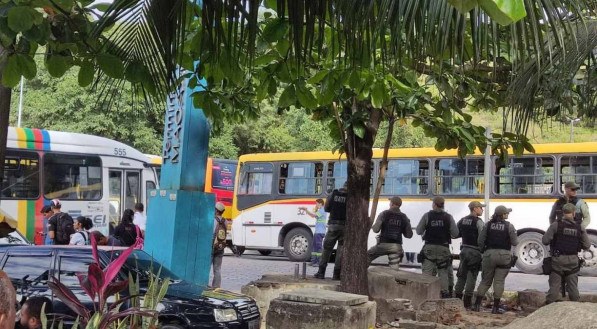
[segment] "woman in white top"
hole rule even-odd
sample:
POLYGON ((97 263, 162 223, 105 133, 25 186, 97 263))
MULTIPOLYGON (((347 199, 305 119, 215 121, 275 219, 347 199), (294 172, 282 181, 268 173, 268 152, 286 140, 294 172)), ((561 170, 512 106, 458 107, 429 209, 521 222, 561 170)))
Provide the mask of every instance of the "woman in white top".
POLYGON ((88 230, 92 228, 93 224, 90 218, 87 218, 83 216, 79 216, 74 220, 73 225, 76 232, 71 235, 70 241, 69 245, 89 245, 91 244, 89 231, 88 230))

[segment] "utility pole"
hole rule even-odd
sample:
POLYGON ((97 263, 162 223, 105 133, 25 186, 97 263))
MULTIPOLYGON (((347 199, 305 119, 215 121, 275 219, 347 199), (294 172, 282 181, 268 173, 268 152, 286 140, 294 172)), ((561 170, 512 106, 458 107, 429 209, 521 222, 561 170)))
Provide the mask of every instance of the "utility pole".
POLYGON ((573 118, 575 119, 569 118, 570 122, 570 143, 573 143, 573 135, 574 123, 579 122, 580 120, 580 118, 573 118))

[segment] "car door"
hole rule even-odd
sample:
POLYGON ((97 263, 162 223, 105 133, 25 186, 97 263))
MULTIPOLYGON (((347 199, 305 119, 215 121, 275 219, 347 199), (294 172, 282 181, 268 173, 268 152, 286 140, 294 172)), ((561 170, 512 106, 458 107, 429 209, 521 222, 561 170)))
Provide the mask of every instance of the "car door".
MULTIPOLYGON (((89 265, 94 262, 90 250, 87 252, 76 252, 65 250, 59 250, 55 264, 55 275, 59 280, 63 284, 72 291, 75 296, 89 309, 93 309, 93 302, 81 287, 77 274, 87 274, 89 265)), ((63 305, 60 305, 61 311, 54 310, 58 313, 75 316, 74 312, 63 305)))
POLYGON ((8 275, 16 289, 17 296, 17 300, 21 301, 23 297, 27 298, 35 296, 45 296, 51 298, 52 294, 48 287, 47 282, 51 275, 52 263, 52 253, 48 250, 34 250, 36 249, 16 250, 20 248, 16 247, 7 251, 2 264, 2 270, 8 275))

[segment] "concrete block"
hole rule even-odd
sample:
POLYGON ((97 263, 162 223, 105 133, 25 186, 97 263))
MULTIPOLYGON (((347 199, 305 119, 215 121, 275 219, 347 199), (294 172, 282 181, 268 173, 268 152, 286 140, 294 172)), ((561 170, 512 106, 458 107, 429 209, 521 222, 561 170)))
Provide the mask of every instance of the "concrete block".
POLYGON ((283 300, 307 303, 342 306, 352 306, 362 304, 368 302, 368 296, 359 295, 334 291, 314 289, 312 288, 304 288, 289 292, 281 293, 279 298, 283 300))
POLYGON ((259 280, 254 281, 242 287, 240 292, 255 299, 260 310, 262 323, 265 324, 270 303, 271 300, 278 298, 281 293, 295 290, 303 288, 310 288, 322 290, 329 290, 334 291, 339 290, 339 281, 325 280, 310 278, 304 280, 300 279, 296 279, 291 275, 272 275, 266 274, 259 280))
POLYGON ((416 308, 426 300, 439 298, 441 289, 439 279, 436 277, 410 272, 393 269, 386 267, 371 267, 368 272, 369 294, 372 299, 389 299, 402 298, 411 300, 413 307, 416 308))
POLYGON ((271 301, 267 315, 266 326, 267 329, 322 329, 335 328, 352 329, 375 328, 375 311, 376 307, 375 302, 367 302, 362 304, 351 306, 324 305, 319 304, 288 301, 277 298, 271 301))
POLYGON ((462 300, 454 298, 447 299, 443 299, 429 300, 422 303, 417 311, 416 320, 419 321, 440 323, 446 325, 450 325, 459 324, 462 318, 462 314, 465 312, 462 300))
POLYGON ((437 324, 433 322, 421 322, 409 320, 403 320, 399 321, 399 328, 414 329, 435 329, 437 326, 437 324))
POLYGON ((412 308, 410 300, 404 299, 388 299, 378 298, 373 300, 378 304, 376 305, 377 323, 383 323, 392 322, 399 319, 406 319, 415 320, 416 316, 416 311, 412 308))
POLYGON ((532 289, 528 289, 526 290, 518 292, 518 303, 520 307, 524 310, 535 310, 545 305, 546 301, 546 294, 547 293, 532 289))

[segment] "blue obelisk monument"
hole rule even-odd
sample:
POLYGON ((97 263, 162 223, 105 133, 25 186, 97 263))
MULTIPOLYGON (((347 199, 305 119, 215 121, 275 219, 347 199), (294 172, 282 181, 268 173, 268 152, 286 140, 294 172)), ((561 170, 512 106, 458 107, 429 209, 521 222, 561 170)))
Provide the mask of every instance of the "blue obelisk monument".
POLYGON ((169 95, 165 121, 160 188, 149 192, 148 203, 146 235, 144 250, 183 279, 202 285, 208 284, 211 263, 215 199, 214 194, 204 193, 206 167, 208 154, 209 124, 201 109, 194 108, 191 95, 194 90, 187 87, 188 80, 184 80, 178 91, 169 95))

